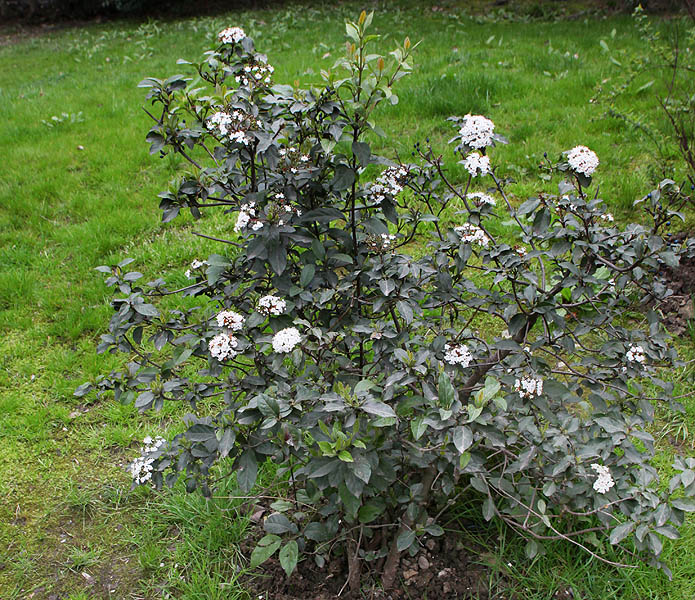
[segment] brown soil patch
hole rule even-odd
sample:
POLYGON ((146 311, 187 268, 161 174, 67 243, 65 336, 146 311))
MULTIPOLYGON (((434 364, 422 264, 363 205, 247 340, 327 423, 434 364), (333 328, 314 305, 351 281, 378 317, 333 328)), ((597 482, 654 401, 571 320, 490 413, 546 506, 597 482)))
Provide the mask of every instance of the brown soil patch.
MULTIPOLYGON (((690 323, 695 315, 695 308, 693 300, 695 296, 695 256, 691 257, 682 257, 678 268, 663 267, 658 274, 663 282, 673 293, 670 297, 659 303, 658 307, 663 315, 663 322, 667 329, 675 335, 680 335, 686 332, 690 323)), ((692 235, 692 233, 675 235, 671 240, 675 242, 679 242, 692 235)))
MULTIPOLYGON (((492 578, 492 569, 481 561, 481 557, 486 556, 484 551, 455 534, 448 534, 436 539, 429 539, 417 555, 412 557, 405 553, 401 558, 396 586, 389 594, 380 590, 379 573, 369 570, 369 564, 363 564, 362 588, 359 598, 366 600, 405 600, 413 598, 426 598, 430 600, 474 600, 490 600, 503 597, 512 600, 517 596, 511 591, 511 585, 496 571, 492 578)), ((272 559, 263 564, 261 575, 244 582, 254 597, 266 597, 275 600, 334 600, 338 598, 352 598, 346 585, 348 573, 346 561, 341 557, 336 557, 319 569, 311 558, 300 563, 296 570, 288 580, 277 559, 272 559)), ((246 550, 250 553, 253 543, 246 550)))

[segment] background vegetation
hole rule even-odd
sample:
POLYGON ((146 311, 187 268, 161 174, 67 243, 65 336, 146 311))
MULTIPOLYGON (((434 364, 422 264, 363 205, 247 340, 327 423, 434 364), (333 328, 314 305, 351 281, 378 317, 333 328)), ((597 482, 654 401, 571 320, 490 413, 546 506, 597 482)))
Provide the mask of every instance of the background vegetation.
MULTIPOLYGON (((159 496, 142 489, 131 493, 124 467, 136 454, 143 436, 172 430, 184 409, 169 408, 143 421, 134 408, 107 400, 85 405, 71 395, 78 384, 116 365, 114 356, 96 356, 94 346, 109 317, 108 292, 94 267, 134 256, 133 266, 147 275, 168 271, 182 282, 189 261, 219 250, 214 243, 191 235, 192 230, 214 235, 232 228, 222 217, 160 225, 156 196, 181 166, 175 157, 150 157, 143 137, 150 124, 141 109, 144 91, 135 86, 144 76, 169 76, 178 57, 196 58, 223 26, 240 24, 276 68, 276 81, 311 83, 343 50, 343 22, 364 7, 347 3, 331 10, 294 6, 174 22, 115 23, 26 38, 9 33, 0 52, 0 143, 4 151, 0 190, 0 501, 0 598, 89 598, 124 597, 227 598, 246 597, 236 582, 242 562, 238 545, 247 525, 225 497, 209 502, 178 490, 159 496)), ((663 174, 642 134, 602 115, 603 109, 589 102, 597 84, 618 74, 601 43, 634 52, 641 44, 628 17, 603 18, 590 12, 570 21, 549 22, 526 12, 516 15, 503 8, 474 17, 441 7, 391 3, 377 8, 375 23, 386 50, 405 34, 420 41, 414 74, 399 91, 400 104, 379 110, 380 126, 390 134, 379 151, 387 155, 407 155, 415 142, 427 137, 442 143, 451 135, 446 116, 470 113, 488 115, 511 143, 494 151, 516 182, 510 189, 518 200, 546 185, 539 162, 579 143, 591 147, 603 160, 595 179, 619 220, 640 219, 631 205, 663 174)), ((647 569, 626 573, 600 566, 559 544, 548 557, 524 564, 522 547, 495 530, 483 537, 489 549, 476 558, 492 567, 491 587, 499 577, 514 582, 527 598, 547 598, 570 586, 578 598, 693 598, 695 531, 690 523, 681 540, 666 548, 665 557, 675 571, 673 583, 647 569)), ((663 424, 659 463, 667 473, 674 452, 693 454, 687 434, 695 415, 695 401, 686 400, 686 416, 663 424)), ((635 110, 647 112, 654 102, 649 88, 629 98, 635 110)), ((669 374, 682 392, 692 388, 692 366, 669 374)), ((693 328, 679 343, 685 358, 695 355, 693 328)), ((666 150, 667 170, 678 175, 675 149, 666 150)), ((685 225, 673 223, 674 231, 692 227, 693 214, 685 225)))

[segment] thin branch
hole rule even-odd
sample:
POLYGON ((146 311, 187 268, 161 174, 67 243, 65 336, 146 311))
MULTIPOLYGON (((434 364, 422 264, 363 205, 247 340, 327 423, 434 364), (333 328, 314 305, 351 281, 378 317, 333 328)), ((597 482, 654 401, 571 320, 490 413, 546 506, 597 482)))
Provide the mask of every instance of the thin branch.
POLYGON ((232 245, 239 248, 243 248, 243 245, 232 241, 203 234, 198 232, 191 232, 196 236, 227 244, 232 245))

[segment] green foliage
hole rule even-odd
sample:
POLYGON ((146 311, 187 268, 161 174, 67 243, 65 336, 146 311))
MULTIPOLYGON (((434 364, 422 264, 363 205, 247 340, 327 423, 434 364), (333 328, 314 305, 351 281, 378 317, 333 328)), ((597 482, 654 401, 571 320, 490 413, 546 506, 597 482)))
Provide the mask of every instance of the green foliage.
MULTIPOLYGON (((675 266, 692 245, 666 245, 659 232, 686 199, 681 189, 667 179, 643 199, 654 224, 616 227, 599 197, 587 195, 596 158, 587 148, 576 147, 548 171, 560 174, 559 194, 542 193, 514 209, 502 183, 486 165, 490 148, 507 141, 482 117, 453 118, 458 133, 450 140, 469 174, 463 186, 453 181, 439 151, 416 145, 417 162, 395 164, 373 151, 368 139, 381 133, 372 116, 381 101, 398 102, 392 86, 411 71, 409 38, 386 58, 367 49, 377 37, 367 33, 373 16, 363 12, 357 22, 347 22, 346 56, 323 73, 324 88, 306 90, 272 83, 272 69, 241 29, 221 31, 220 42, 199 64, 179 60, 196 75, 144 80, 155 123, 147 137, 152 153, 179 153, 191 167, 160 195, 164 222, 188 209, 195 219, 210 207, 236 214, 236 238, 220 240, 233 250, 192 266, 189 285, 170 291, 162 278, 140 285, 141 273, 125 269, 131 260, 99 268, 118 292, 108 334, 102 336, 99 352, 126 352, 133 357, 126 370, 102 378, 96 385, 144 411, 178 400, 196 406, 218 397, 224 405, 209 417, 186 416, 187 430, 166 444, 152 446, 132 467, 136 483, 172 484, 183 475, 187 490, 211 495, 211 467, 221 460, 230 461, 242 492, 252 494, 261 463, 270 459, 291 479, 293 494, 262 522, 266 533, 251 557, 255 565, 275 554, 289 576, 302 556, 312 555, 320 566, 337 547, 353 548, 354 560, 385 558, 383 586, 392 585, 399 553, 415 549, 421 537, 441 535, 438 511, 462 487, 477 492, 484 519, 499 519, 528 537, 527 556, 543 552, 542 540, 567 539, 598 558, 578 532, 589 532, 617 546, 629 536, 630 546, 658 567, 663 537, 674 538, 693 501, 669 495, 695 496, 693 464, 677 461, 668 494, 657 492, 653 439, 647 429, 654 417, 652 402, 670 402, 674 386, 657 378, 657 368, 678 361, 654 311, 625 320, 647 297, 658 299, 670 294, 653 276, 661 264, 675 266), (497 201, 473 188, 489 173, 517 247, 491 232, 497 201), (174 294, 208 300, 193 308, 162 310, 157 299, 174 294), (427 252, 417 259, 407 253, 412 241, 428 236, 427 252), (442 218, 455 205, 463 225, 451 229, 442 218), (386 167, 375 183, 366 179, 367 169, 386 167), (590 158, 589 165, 577 162, 577 151, 590 158)), ((75 394, 86 395, 93 386, 85 383, 75 394)))
POLYGON ((640 5, 635 8, 633 15, 634 22, 642 43, 638 50, 615 50, 613 42, 600 41, 601 48, 618 72, 617 77, 605 80, 598 88, 594 101, 599 100, 607 106, 607 115, 623 121, 646 135, 658 150, 662 163, 674 154, 680 157, 675 172, 679 175, 687 175, 691 184, 695 184, 695 61, 692 50, 695 39, 695 5, 689 3, 691 10, 690 17, 674 18, 666 25, 656 23, 648 18, 640 5), (646 96, 652 99, 646 110, 634 110, 624 99, 630 97, 646 96))

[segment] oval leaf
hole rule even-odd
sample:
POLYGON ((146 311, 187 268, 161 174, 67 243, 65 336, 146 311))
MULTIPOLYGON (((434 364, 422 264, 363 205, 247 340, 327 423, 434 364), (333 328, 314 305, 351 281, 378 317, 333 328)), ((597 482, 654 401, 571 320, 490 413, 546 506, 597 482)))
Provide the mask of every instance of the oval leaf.
POLYGON ((369 400, 362 405, 362 409, 366 412, 373 415, 380 417, 391 417, 395 418, 397 416, 394 410, 388 405, 382 402, 375 401, 373 400, 369 400))
POLYGON ((267 535, 259 541, 258 545, 254 549, 251 555, 250 562, 250 566, 252 569, 257 567, 264 562, 274 554, 281 544, 281 539, 275 535, 267 535))
POLYGON ((298 558, 298 545, 295 540, 291 540, 281 549, 278 557, 280 564, 287 575, 289 577, 296 567, 298 558))
POLYGON ((401 552, 407 549, 412 545, 415 540, 415 532, 412 530, 406 530, 399 535, 397 539, 397 549, 401 552))

